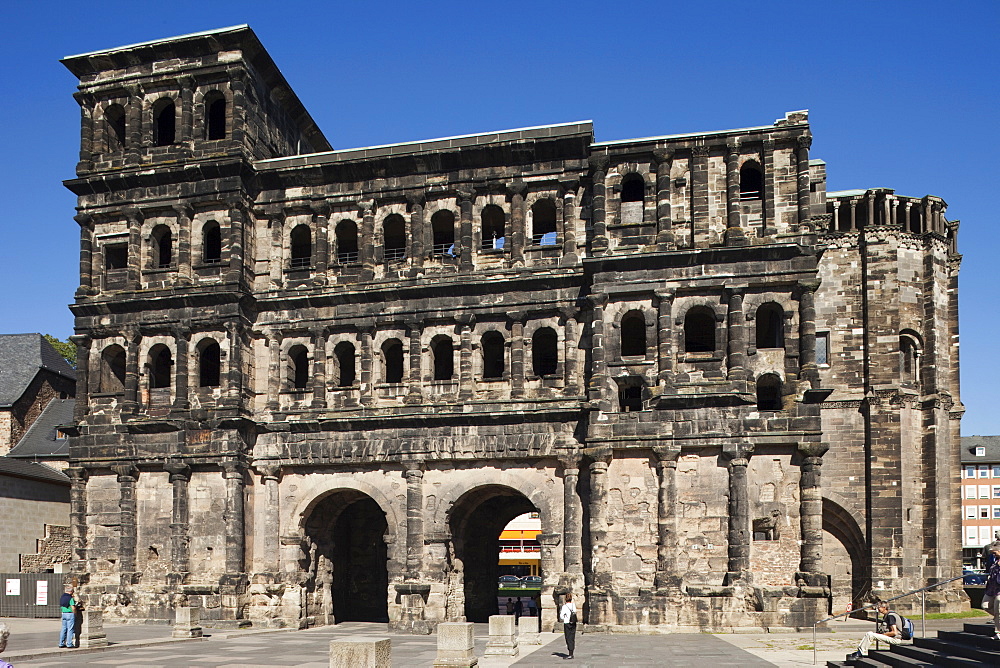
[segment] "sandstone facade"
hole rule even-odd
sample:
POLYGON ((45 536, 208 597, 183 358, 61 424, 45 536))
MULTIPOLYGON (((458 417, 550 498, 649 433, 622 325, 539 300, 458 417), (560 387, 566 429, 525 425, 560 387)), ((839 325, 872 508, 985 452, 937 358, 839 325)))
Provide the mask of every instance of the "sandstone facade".
MULTIPOLYGON (((81 283, 74 306, 80 352, 76 426, 71 444, 75 566, 110 619, 169 619, 174 604, 199 605, 210 624, 301 625, 349 620, 388 620, 394 628, 428 633, 439 621, 484 621, 495 612, 497 536, 512 517, 537 510, 542 521, 543 630, 552 629, 559 595, 572 588, 587 625, 618 630, 797 626, 825 616, 835 598, 860 600, 875 587, 896 593, 954 575, 959 567, 958 463, 957 226, 938 197, 908 198, 883 189, 826 193, 824 163, 811 159, 808 114, 798 111, 760 128, 597 143, 587 122, 362 149, 333 151, 250 29, 240 27, 71 57, 63 61, 80 79, 81 158, 69 188, 80 197, 81 283)), ((960 588, 928 596, 940 610, 960 605, 960 588)))

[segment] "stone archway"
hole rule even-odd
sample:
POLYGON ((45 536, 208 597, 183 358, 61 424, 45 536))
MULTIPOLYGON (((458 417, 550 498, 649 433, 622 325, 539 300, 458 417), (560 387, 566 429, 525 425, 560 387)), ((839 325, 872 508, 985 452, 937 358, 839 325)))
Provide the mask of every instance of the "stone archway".
POLYGON ((864 604, 871 591, 871 579, 865 538, 855 517, 843 506, 828 498, 823 497, 823 524, 824 538, 823 571, 831 576, 832 599, 831 597, 832 612, 838 614, 844 611, 849 603, 856 609, 864 604))
POLYGON ((329 494, 315 504, 304 523, 304 531, 309 544, 309 568, 314 582, 310 609, 317 611, 328 624, 350 621, 388 622, 388 557, 385 536, 388 527, 385 512, 373 498, 357 490, 341 489, 329 494))
POLYGON ((462 565, 462 586, 464 594, 464 615, 468 622, 487 622, 490 615, 498 615, 497 594, 499 539, 500 533, 511 520, 525 513, 539 511, 520 491, 501 485, 492 484, 478 487, 463 494, 454 504, 449 515, 450 528, 457 562, 462 565))

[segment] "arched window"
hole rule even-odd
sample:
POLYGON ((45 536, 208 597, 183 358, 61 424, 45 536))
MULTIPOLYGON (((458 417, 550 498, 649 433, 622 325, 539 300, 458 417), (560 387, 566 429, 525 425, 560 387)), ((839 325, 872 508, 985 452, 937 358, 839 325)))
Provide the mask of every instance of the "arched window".
POLYGON ((556 373, 558 361, 557 340, 556 332, 551 327, 540 327, 534 333, 532 339, 532 362, 533 374, 537 376, 549 376, 556 373))
POLYGON ((359 257, 357 224, 352 220, 343 220, 338 223, 335 231, 337 259, 338 263, 343 264, 349 264, 358 262, 359 257))
POLYGON ((385 220, 383 224, 383 238, 384 258, 386 262, 398 261, 404 259, 406 255, 406 247, 405 222, 402 216, 398 214, 391 214, 385 220))
POLYGON ((198 355, 199 387, 218 387, 220 384, 221 368, 221 350, 219 345, 214 339, 207 338, 198 343, 198 355))
POLYGON ((153 108, 153 142, 155 146, 165 146, 173 144, 175 140, 176 114, 176 109, 173 101, 168 98, 164 98, 156 102, 153 108))
POLYGON ((337 367, 337 383, 338 387, 349 387, 353 386, 356 377, 355 356, 355 346, 349 342, 343 341, 336 345, 334 351, 337 367))
POLYGON ((311 265, 312 257, 312 245, 311 230, 307 224, 300 224, 292 229, 290 236, 290 268, 295 269, 307 268, 311 265))
POLYGON ((225 139, 226 135, 227 109, 227 103, 223 94, 217 91, 214 91, 205 96, 205 119, 206 139, 211 140, 216 140, 225 139))
POLYGON ((498 205, 489 204, 484 207, 481 213, 482 238, 482 248, 486 250, 495 249, 503 249, 505 244, 505 215, 502 209, 498 205))
POLYGON ((621 224, 638 224, 642 222, 643 215, 645 183, 643 177, 635 172, 624 177, 621 186, 621 224))
POLYGON ((744 163, 740 170, 740 196, 741 200, 761 200, 763 197, 763 177, 761 169, 758 163, 752 160, 744 163))
POLYGON ((912 386, 914 386, 919 383, 920 375, 920 361, 921 347, 919 339, 915 332, 910 331, 906 331, 900 335, 899 340, 901 383, 912 386))
POLYGON ((715 352, 715 329, 716 321, 715 316, 711 309, 703 306, 691 308, 686 315, 684 324, 685 352, 692 353, 715 352))
POLYGON ((167 268, 171 266, 173 262, 172 245, 172 233, 170 229, 167 225, 158 225, 152 231, 151 238, 152 264, 154 268, 167 268))
POLYGON ((455 253, 454 251, 455 235, 455 216, 450 210, 441 210, 434 213, 431 219, 433 242, 432 251, 434 255, 454 257, 455 253))
POLYGON ((206 222, 202 229, 202 259, 205 264, 215 264, 221 262, 222 247, 221 232, 219 224, 213 220, 206 222))
POLYGON ((124 386, 126 363, 126 352, 120 345, 114 344, 104 349, 101 356, 101 372, 99 380, 99 393, 120 393, 124 391, 124 386))
POLYGON ((644 314, 639 311, 630 311, 621 319, 620 334, 620 350, 622 356, 644 356, 646 352, 646 326, 644 314))
POLYGON ((552 199, 544 198, 536 201, 532 208, 532 244, 537 245, 555 245, 557 241, 556 234, 556 208, 552 199))
POLYGON ((454 373, 454 358, 453 343, 451 339, 445 336, 441 336, 434 340, 431 347, 432 351, 434 371, 434 380, 452 380, 454 373))
POLYGON ((772 302, 762 304, 757 310, 755 318, 756 326, 756 348, 763 349, 784 348, 784 310, 779 304, 772 302))
POLYGON ((403 347, 401 342, 397 339, 389 339, 382 345, 383 363, 383 382, 394 384, 403 382, 404 373, 403 356, 403 347))
POLYGON ((309 358, 308 351, 304 345, 299 344, 291 347, 288 352, 288 381, 292 389, 302 390, 307 388, 309 376, 309 358))
POLYGON ((768 373, 760 376, 757 380, 757 406, 759 410, 782 410, 782 382, 778 374, 768 373))
POLYGON ((481 347, 483 359, 483 379, 498 379, 503 377, 505 366, 505 345, 503 336, 499 331, 492 330, 485 333, 481 340, 481 347))
POLYGON ((104 112, 106 143, 106 148, 108 152, 120 151, 124 149, 126 145, 126 114, 124 109, 121 105, 115 104, 111 104, 104 112))
POLYGON ((173 364, 170 350, 166 345, 158 344, 151 349, 149 355, 149 385, 151 389, 168 388, 171 386, 171 368, 173 364))

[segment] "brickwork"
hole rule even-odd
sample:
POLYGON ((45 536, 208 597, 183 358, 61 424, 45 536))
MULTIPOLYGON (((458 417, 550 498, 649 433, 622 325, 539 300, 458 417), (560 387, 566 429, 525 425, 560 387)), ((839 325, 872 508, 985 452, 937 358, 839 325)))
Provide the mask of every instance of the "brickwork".
POLYGON ((39 537, 49 537, 49 530, 69 525, 69 491, 67 486, 0 474, 0 513, 4 518, 4 539, 0 548, 0 572, 20 572, 23 565, 31 569, 23 572, 40 572, 36 567, 43 563, 49 564, 39 570, 50 568, 53 562, 65 563, 71 560, 63 557, 58 537, 49 545, 39 537), (40 551, 43 556, 34 558, 40 551))
POLYGON ((21 554, 20 572, 29 573, 37 573, 51 571, 56 564, 68 564, 71 560, 71 534, 69 525, 60 526, 44 525, 45 537, 37 541, 38 545, 36 554, 21 554))

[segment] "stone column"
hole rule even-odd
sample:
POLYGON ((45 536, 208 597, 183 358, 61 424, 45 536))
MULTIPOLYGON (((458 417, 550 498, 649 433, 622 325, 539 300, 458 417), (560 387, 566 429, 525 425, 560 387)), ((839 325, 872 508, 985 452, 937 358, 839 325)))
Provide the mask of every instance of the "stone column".
MULTIPOLYGON (((797 183, 797 195, 798 225, 806 225, 811 219, 810 204, 809 148, 813 137, 805 135, 797 137, 796 159, 798 176, 797 183)), ((869 207, 870 215, 873 208, 869 207)))
POLYGON ((71 553, 72 562, 71 566, 74 573, 82 573, 87 572, 87 487, 88 473, 87 469, 80 467, 71 467, 64 470, 71 481, 70 497, 71 553))
POLYGON ((567 572, 582 575, 583 571, 582 536, 582 504, 578 489, 580 456, 575 454, 560 458, 563 469, 563 495, 564 499, 563 528, 563 559, 564 567, 567 572))
POLYGON ((568 311, 563 314, 565 319, 564 334, 564 395, 569 396, 576 396, 582 393, 578 369, 579 365, 578 354, 578 324, 575 311, 568 311))
POLYGON ((80 251, 79 260, 80 284, 76 292, 76 297, 83 297, 95 294, 94 286, 95 282, 94 277, 93 259, 94 255, 93 248, 93 217, 87 214, 79 214, 73 217, 80 227, 80 251))
POLYGON ((172 407, 173 411, 185 411, 189 409, 190 405, 188 397, 189 385, 188 352, 190 337, 190 328, 176 328, 173 332, 176 348, 176 362, 174 370, 175 384, 175 395, 172 407))
POLYGON ((524 195, 526 191, 526 184, 521 181, 511 182, 507 187, 511 200, 511 226, 509 243, 511 265, 521 265, 524 261, 524 249, 526 242, 524 199, 524 195))
POLYGON ((841 204, 840 200, 834 200, 832 203, 832 213, 831 224, 829 230, 831 232, 839 232, 840 228, 839 215, 841 204))
POLYGON ((127 137, 126 146, 126 162, 130 164, 138 163, 141 150, 144 146, 148 146, 152 133, 148 131, 145 136, 149 138, 145 142, 143 133, 144 109, 143 88, 141 84, 134 84, 126 88, 129 98, 126 110, 127 121, 126 126, 127 137))
POLYGON ((122 408, 122 412, 135 413, 138 407, 139 355, 138 351, 141 338, 137 330, 125 331, 125 336, 127 343, 125 380, 124 381, 124 396, 122 408))
POLYGON ((419 579, 422 571, 424 538, 423 533, 423 479, 424 473, 422 463, 414 462, 404 463, 405 468, 407 533, 406 544, 407 549, 406 564, 406 579, 419 579))
POLYGON ((523 321, 524 314, 517 312, 508 312, 508 316, 511 320, 510 362, 511 374, 512 398, 519 398, 524 396, 525 367, 524 352, 523 321))
POLYGON ((225 403, 233 407, 239 407, 242 399, 243 376, 242 369, 242 355, 243 347, 240 326, 237 321, 229 320, 226 325, 229 348, 228 352, 227 385, 225 403))
POLYGON ((606 214, 606 172, 610 161, 607 155, 591 155, 589 159, 592 183, 592 233, 591 250, 594 255, 602 255, 607 251, 609 244, 607 233, 606 214))
POLYGON ((80 144, 79 161, 77 167, 77 173, 93 169, 93 154, 101 152, 101 148, 97 142, 94 118, 96 111, 96 100, 93 95, 77 92, 74 97, 80 105, 81 117, 80 144))
POLYGON ((596 293, 589 296, 593 310, 592 333, 592 358, 593 372, 588 393, 589 402, 600 402, 600 409, 606 411, 611 409, 604 395, 607 380, 607 369, 604 342, 605 333, 604 328, 604 309, 608 301, 608 295, 604 293, 596 293))
POLYGON ((284 212, 271 218, 269 222, 269 228, 271 232, 270 247, 270 257, 269 268, 270 284, 272 289, 280 289, 283 283, 283 272, 284 268, 283 257, 283 234, 284 212))
POLYGON ((192 77, 188 76, 183 76, 178 78, 178 83, 180 87, 180 103, 181 121, 177 138, 179 144, 194 139, 193 128, 193 95, 194 81, 192 77))
POLYGON ((672 312, 672 303, 674 296, 674 290, 662 288, 656 290, 655 294, 658 299, 657 330, 658 336, 658 377, 661 386, 670 388, 673 384, 673 358, 672 343, 673 339, 671 326, 672 312))
POLYGON ((764 190, 762 194, 763 204, 763 234, 768 237, 777 233, 777 223, 775 219, 775 207, 774 188, 775 174, 774 161, 775 141, 771 139, 765 139, 762 144, 762 150, 764 190))
POLYGON ((460 211, 460 231, 458 243, 460 248, 460 271, 471 271, 473 267, 472 255, 473 251, 473 202, 474 192, 470 189, 463 189, 458 191, 460 211))
POLYGON ((576 198, 579 181, 575 179, 562 179, 560 183, 563 190, 563 256, 560 263, 561 266, 572 266, 578 264, 580 260, 577 245, 577 231, 576 198))
POLYGON ((368 282, 374 278, 375 256, 374 217, 375 200, 369 200, 360 203, 362 222, 362 230, 359 249, 362 268, 359 277, 362 282, 368 282))
MULTIPOLYGON (((244 208, 240 200, 229 201, 228 215, 229 219, 229 239, 227 275, 225 277, 226 281, 233 284, 239 284, 244 282, 244 239, 247 223, 245 219, 248 215, 244 213, 244 208)), ((279 244, 278 253, 279 263, 278 272, 280 281, 282 267, 279 260, 282 256, 279 235, 279 244)))
POLYGON ((709 242, 709 202, 710 198, 709 175, 709 161, 711 149, 708 145, 698 145, 691 148, 690 176, 691 208, 691 247, 706 247, 709 242))
POLYGON ((424 217, 425 194, 421 191, 406 192, 406 199, 409 205, 410 215, 410 259, 412 267, 418 269, 424 266, 426 251, 425 247, 426 229, 424 217))
POLYGON ((912 201, 907 199, 904 203, 904 219, 901 223, 903 230, 910 230, 910 224, 912 201))
POLYGON ((743 289, 728 288, 728 358, 728 379, 736 381, 746 380, 747 376, 746 367, 746 357, 747 341, 743 307, 743 289))
POLYGON ((818 388, 820 380, 816 359, 815 292, 818 288, 820 281, 808 281, 799 283, 799 310, 800 378, 809 383, 812 388, 818 388))
POLYGON ((188 491, 191 474, 190 466, 181 462, 168 460, 163 467, 169 474, 169 480, 172 485, 172 514, 170 527, 171 531, 171 571, 178 575, 178 579, 183 580, 183 575, 190 572, 189 555, 189 495, 188 491))
MULTIPOLYGON (((800 572, 806 574, 818 574, 822 572, 823 542, 821 469, 823 455, 829 450, 829 444, 818 442, 799 443, 798 450, 802 458, 799 483, 800 487, 800 521, 801 527, 800 572)), ((815 582, 808 582, 812 585, 823 584, 815 582)))
POLYGON ((858 228, 856 210, 858 200, 853 198, 849 202, 849 230, 857 230, 858 228))
POLYGON ((281 386, 280 349, 283 336, 280 331, 272 330, 268 338, 269 354, 268 379, 267 383, 268 387, 267 408, 270 410, 278 410, 280 403, 279 397, 281 386))
POLYGON ((875 225, 875 192, 871 190, 868 190, 865 195, 867 214, 867 220, 866 224, 869 228, 875 225))
POLYGON ((177 281, 182 284, 191 284, 193 277, 191 245, 192 209, 189 205, 181 204, 173 207, 176 217, 178 231, 176 251, 177 261, 177 281))
POLYGON ((85 335, 73 335, 68 339, 76 346, 77 354, 76 383, 76 393, 73 417, 74 421, 79 422, 84 420, 89 411, 89 396, 91 392, 91 385, 100 373, 100 366, 97 370, 97 374, 92 375, 89 368, 91 341, 90 337, 85 335))
POLYGON ((468 401, 473 398, 475 391, 472 369, 472 339, 471 328, 474 321, 474 316, 470 314, 463 314, 458 317, 458 321, 460 329, 459 390, 459 401, 468 401))
POLYGON ((137 536, 135 487, 139 473, 137 468, 130 464, 125 464, 111 467, 117 475, 120 493, 119 501, 120 519, 119 550, 118 548, 119 568, 122 584, 130 584, 132 576, 136 569, 136 558, 137 536))
POLYGON ((747 472, 750 456, 753 450, 753 445, 748 443, 736 444, 728 443, 723 446, 723 457, 728 460, 729 478, 728 567, 726 583, 731 584, 737 581, 749 583, 753 580, 750 571, 750 551, 751 535, 749 494, 747 472))
POLYGON ((124 211, 128 222, 129 237, 128 242, 127 289, 136 290, 140 288, 141 260, 141 227, 143 220, 143 214, 136 208, 129 208, 124 211))
POLYGON ((312 408, 322 409, 327 407, 326 394, 327 389, 326 368, 326 355, 327 337, 325 328, 320 328, 312 331, 313 349, 313 398, 311 404, 312 408))
POLYGON ((244 568, 244 551, 245 531, 244 508, 244 467, 242 463, 235 461, 227 461, 222 463, 226 487, 226 507, 224 515, 225 539, 225 570, 228 575, 233 576, 243 572, 244 568))
POLYGON ((727 176, 727 227, 725 235, 726 245, 733 246, 743 246, 749 243, 741 226, 741 213, 739 161, 739 143, 733 142, 727 144, 726 172, 727 176))
POLYGON ((373 372, 375 352, 373 348, 373 343, 374 329, 367 327, 361 330, 361 354, 360 377, 360 400, 361 404, 366 406, 371 405, 374 401, 374 394, 373 372))
POLYGON ((325 284, 326 274, 329 264, 329 239, 328 241, 330 207, 327 202, 312 203, 311 210, 313 215, 312 220, 316 238, 315 258, 316 274, 314 282, 321 285, 325 284))
POLYGON ((422 348, 421 339, 423 324, 418 321, 407 323, 409 334, 409 341, 408 390, 404 403, 409 404, 419 404, 422 400, 422 359, 421 352, 422 348))
POLYGON ((264 514, 262 530, 258 534, 261 554, 258 561, 260 569, 266 573, 277 574, 279 570, 280 505, 279 482, 281 471, 280 465, 272 463, 257 463, 255 468, 261 477, 264 490, 264 514))
POLYGON ((679 447, 656 446, 654 450, 657 460, 658 493, 657 508, 657 568, 654 582, 657 589, 662 593, 679 593, 681 579, 676 564, 676 555, 678 551, 677 530, 677 501, 676 478, 677 459, 680 453, 679 447))
POLYGON ((671 188, 671 174, 673 155, 673 151, 668 149, 654 149, 654 155, 656 174, 656 211, 657 227, 656 244, 662 247, 669 248, 674 244, 671 215, 671 201, 672 197, 671 188))
POLYGON ((594 459, 590 466, 589 531, 591 556, 589 585, 587 595, 589 606, 589 623, 600 624, 607 621, 612 572, 610 561, 607 555, 607 493, 608 489, 607 472, 611 456, 611 449, 603 449, 591 455, 594 459))

